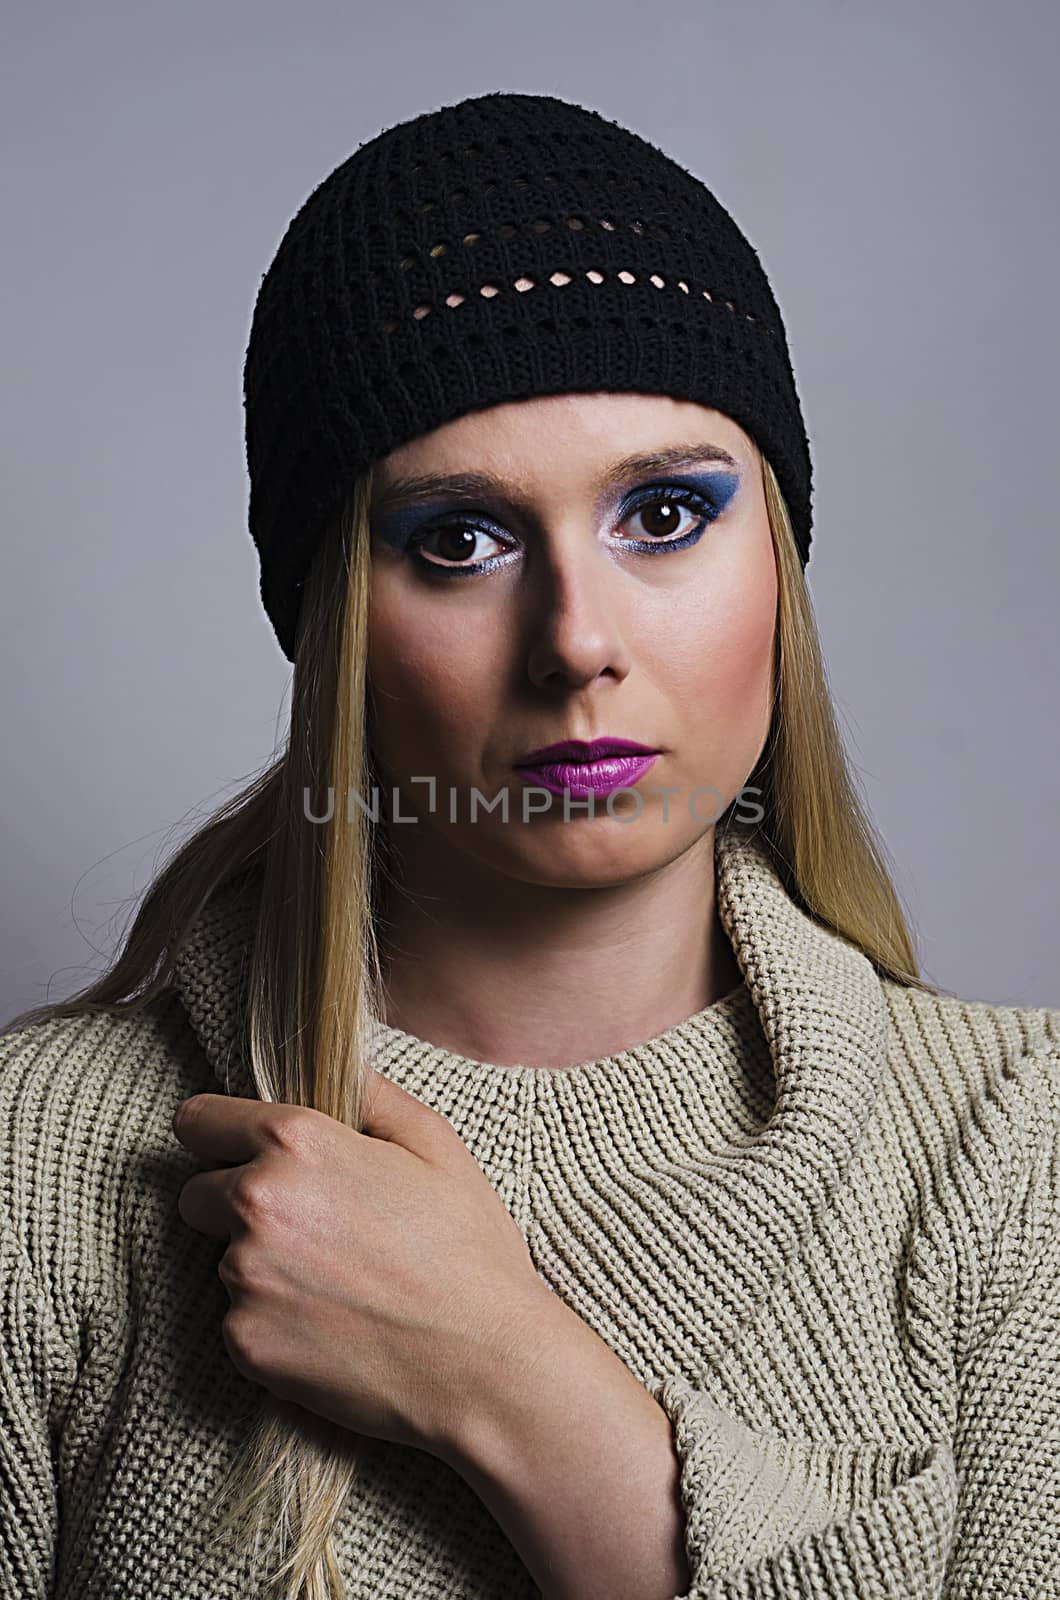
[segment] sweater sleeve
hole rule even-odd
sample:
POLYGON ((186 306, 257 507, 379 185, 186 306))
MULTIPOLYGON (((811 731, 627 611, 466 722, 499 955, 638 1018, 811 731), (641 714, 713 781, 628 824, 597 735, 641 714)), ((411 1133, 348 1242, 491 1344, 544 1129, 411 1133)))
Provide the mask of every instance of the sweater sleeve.
POLYGON ((991 1280, 981 1286, 978 1317, 956 1365, 957 1411, 953 1435, 916 1446, 796 1441, 745 1427, 680 1374, 654 1380, 649 1390, 671 1418, 680 1468, 691 1589, 678 1600, 857 1600, 997 1600, 1036 1600, 1060 1592, 1060 1055, 1025 1061, 1024 1093, 1017 1096, 1003 1172, 1004 1212, 994 1243, 991 1280))
POLYGON ((681 1600, 855 1600, 868 1595, 885 1600, 944 1600, 943 1578, 951 1546, 957 1497, 955 1461, 947 1440, 912 1448, 874 1443, 794 1441, 748 1429, 678 1374, 651 1385, 651 1392, 672 1420, 681 1472, 681 1495, 686 1518, 686 1552, 693 1585, 681 1600))
POLYGON ((54 1581, 59 1525, 59 1490, 53 1447, 52 1413, 63 1378, 70 1379, 75 1361, 56 1328, 52 1310, 34 1277, 30 1262, 11 1229, 0 1222, 0 1593, 24 1600, 47 1600, 54 1581))

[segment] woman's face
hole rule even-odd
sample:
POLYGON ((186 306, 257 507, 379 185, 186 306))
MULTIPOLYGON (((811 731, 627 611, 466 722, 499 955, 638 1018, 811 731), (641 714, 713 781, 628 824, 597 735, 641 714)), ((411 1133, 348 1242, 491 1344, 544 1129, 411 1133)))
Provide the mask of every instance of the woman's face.
POLYGON ((674 861, 707 833, 755 768, 770 726, 777 577, 758 458, 749 435, 721 412, 669 397, 596 393, 541 397, 473 412, 399 447, 377 465, 374 478, 368 663, 373 745, 381 781, 397 788, 399 815, 420 821, 394 827, 397 846, 461 852, 504 876, 554 886, 615 886, 674 861), (594 797, 593 808, 573 794, 570 807, 516 767, 529 752, 563 740, 595 741, 609 736, 645 745, 659 755, 629 793, 594 797), (469 478, 476 483, 422 485, 414 495, 405 480, 469 478), (678 450, 689 459, 622 464, 678 450), (472 821, 472 790, 481 796, 472 821))

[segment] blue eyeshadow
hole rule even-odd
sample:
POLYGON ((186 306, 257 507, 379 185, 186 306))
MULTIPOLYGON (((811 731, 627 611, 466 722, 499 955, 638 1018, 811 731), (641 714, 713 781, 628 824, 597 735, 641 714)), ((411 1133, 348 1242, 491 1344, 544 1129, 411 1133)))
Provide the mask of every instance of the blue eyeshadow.
MULTIPOLYGON (((458 516, 464 510, 470 518, 488 522, 490 518, 480 510, 471 511, 471 502, 459 496, 443 497, 437 500, 391 511, 372 521, 372 534, 390 550, 400 553, 406 549, 416 532, 433 518, 440 515, 458 516)), ((615 514, 624 501, 635 506, 648 490, 658 494, 669 488, 686 488, 698 493, 715 507, 718 515, 726 508, 740 486, 741 478, 738 473, 715 471, 696 475, 674 473, 661 480, 638 485, 616 500, 609 510, 615 514)))

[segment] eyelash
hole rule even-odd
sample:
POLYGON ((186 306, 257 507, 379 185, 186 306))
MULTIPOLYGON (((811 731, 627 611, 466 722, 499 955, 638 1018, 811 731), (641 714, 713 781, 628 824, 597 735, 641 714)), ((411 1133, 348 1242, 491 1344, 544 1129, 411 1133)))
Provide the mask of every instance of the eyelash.
MULTIPOLYGON (((628 509, 624 521, 656 503, 679 505, 698 514, 698 526, 680 538, 645 540, 623 540, 622 543, 637 553, 655 554, 664 550, 685 549, 699 541, 708 525, 721 513, 716 505, 688 487, 659 487, 645 493, 628 509)), ((494 532, 467 519, 455 518, 433 526, 413 536, 408 545, 408 551, 419 567, 433 574, 439 573, 445 576, 470 576, 492 569, 505 559, 501 554, 470 564, 444 565, 440 562, 429 560, 419 554, 421 547, 431 538, 450 529, 466 528, 490 538, 498 538, 494 532)))

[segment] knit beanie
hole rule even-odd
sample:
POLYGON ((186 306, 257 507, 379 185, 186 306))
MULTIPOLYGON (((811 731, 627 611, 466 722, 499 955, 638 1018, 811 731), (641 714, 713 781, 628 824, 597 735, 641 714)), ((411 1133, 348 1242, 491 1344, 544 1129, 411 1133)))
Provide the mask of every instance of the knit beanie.
POLYGON ((314 189, 290 223, 259 288, 245 361, 244 389, 250 532, 259 553, 262 601, 287 660, 294 661, 301 590, 327 524, 366 467, 401 444, 477 408, 542 395, 603 390, 672 396, 720 410, 744 429, 771 463, 787 505, 804 568, 811 540, 811 461, 782 316, 756 251, 707 186, 651 143, 597 112, 549 95, 498 92, 475 96, 396 124, 364 143, 314 189))

